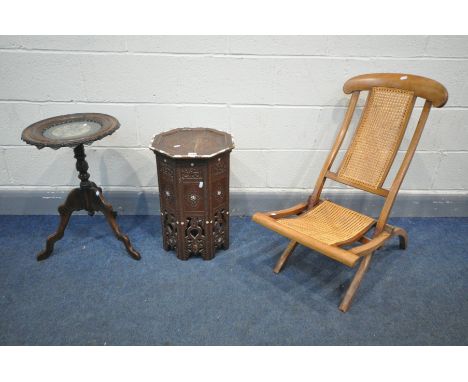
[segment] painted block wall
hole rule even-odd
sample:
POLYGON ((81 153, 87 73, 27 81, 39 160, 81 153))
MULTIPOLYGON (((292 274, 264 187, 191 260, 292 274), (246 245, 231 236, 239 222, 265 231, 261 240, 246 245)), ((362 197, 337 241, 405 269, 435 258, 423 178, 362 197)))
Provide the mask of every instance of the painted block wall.
MULTIPOLYGON (((23 128, 37 120, 61 114, 92 111, 110 114, 121 120, 121 127, 114 135, 93 144, 87 151, 92 179, 106 189, 121 190, 154 190, 157 185, 154 156, 147 147, 153 134, 178 127, 210 127, 231 132, 235 138, 236 148, 232 154, 231 183, 233 190, 249 192, 285 192, 311 190, 342 119, 348 98, 342 91, 343 83, 352 76, 368 72, 405 72, 434 78, 446 86, 450 96, 445 109, 433 109, 421 142, 402 189, 411 193, 468 193, 468 37, 462 36, 0 36, 0 191, 33 189, 56 190, 67 189, 78 184, 71 149, 38 150, 23 143, 20 138, 23 128)), ((329 189, 342 186, 326 183, 329 189)))

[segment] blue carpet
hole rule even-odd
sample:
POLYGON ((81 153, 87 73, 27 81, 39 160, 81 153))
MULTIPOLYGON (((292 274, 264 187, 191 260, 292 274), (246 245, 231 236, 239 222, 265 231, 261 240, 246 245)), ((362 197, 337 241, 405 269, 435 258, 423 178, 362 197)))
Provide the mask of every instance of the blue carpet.
POLYGON ((57 243, 54 255, 44 262, 37 263, 34 256, 43 246, 45 237, 55 230, 58 218, 54 216, 0 216, 0 345, 468 345, 468 218, 395 218, 390 222, 408 229, 410 244, 406 251, 399 251, 396 238, 378 252, 349 312, 344 315, 336 308, 355 271, 303 247, 298 247, 282 272, 276 276, 271 270, 288 240, 251 222, 249 218, 231 218, 231 249, 219 252, 212 262, 194 258, 185 262, 177 260, 174 253, 162 251, 159 216, 119 216, 119 222, 143 257, 140 263, 131 259, 120 242, 113 237, 103 217, 73 216, 63 239, 57 243))

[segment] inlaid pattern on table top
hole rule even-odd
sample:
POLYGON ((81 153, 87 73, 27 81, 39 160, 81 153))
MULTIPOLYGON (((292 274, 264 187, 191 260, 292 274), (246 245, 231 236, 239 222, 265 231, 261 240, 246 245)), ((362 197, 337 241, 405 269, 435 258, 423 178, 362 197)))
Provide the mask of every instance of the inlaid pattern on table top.
POLYGON ((109 115, 98 113, 78 113, 58 116, 42 120, 31 125, 24 129, 21 139, 27 143, 35 146, 40 149, 44 147, 50 147, 56 149, 63 147, 75 147, 81 144, 87 144, 103 138, 114 133, 120 126, 119 120, 109 115), (78 122, 91 122, 90 125, 89 134, 85 134, 81 131, 75 134, 71 131, 67 131, 66 135, 62 130, 62 137, 55 137, 51 134, 45 133, 50 129, 62 125, 69 124, 68 130, 72 130, 74 124, 79 128, 78 122), (92 123, 100 124, 100 128, 94 127, 92 123))
POLYGON ((150 147, 151 150, 176 158, 208 158, 233 149, 234 145, 231 135, 227 133, 213 129, 207 128, 178 128, 159 134, 154 137, 150 147))

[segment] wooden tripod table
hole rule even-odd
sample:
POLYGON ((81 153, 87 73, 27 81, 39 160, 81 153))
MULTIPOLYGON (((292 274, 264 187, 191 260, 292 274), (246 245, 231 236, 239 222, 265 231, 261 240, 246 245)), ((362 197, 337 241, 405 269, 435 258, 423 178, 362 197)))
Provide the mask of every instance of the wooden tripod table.
POLYGON ((85 114, 73 114, 54 117, 37 122, 25 129, 22 134, 22 140, 41 149, 45 147, 56 149, 63 147, 74 147, 74 156, 77 160, 76 167, 79 173, 80 187, 72 190, 67 197, 65 203, 57 208, 61 218, 57 231, 47 238, 46 247, 37 256, 38 261, 47 259, 52 253, 56 241, 60 240, 63 236, 71 215, 75 211, 86 210, 91 217, 98 211, 103 213, 116 236, 118 240, 122 241, 131 257, 137 261, 141 258, 140 254, 133 248, 128 237, 121 232, 116 220, 117 214, 109 203, 107 203, 102 194, 102 189, 89 179, 88 164, 85 159, 84 144, 89 144, 113 133, 121 126, 114 117, 108 115, 95 113, 87 113, 85 114))

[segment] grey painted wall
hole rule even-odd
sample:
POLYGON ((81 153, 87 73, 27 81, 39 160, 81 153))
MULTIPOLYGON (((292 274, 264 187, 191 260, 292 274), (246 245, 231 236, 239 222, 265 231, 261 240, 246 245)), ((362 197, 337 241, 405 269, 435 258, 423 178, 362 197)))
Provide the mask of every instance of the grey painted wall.
MULTIPOLYGON (((60 114, 91 111, 112 114, 120 120, 122 127, 112 136, 95 143, 87 151, 92 179, 113 192, 152 194, 157 191, 154 156, 147 148, 151 136, 162 131, 184 126, 206 126, 228 131, 234 135, 237 147, 232 154, 231 183, 233 192, 257 200, 264 196, 286 200, 292 195, 306 194, 312 187, 342 119, 348 97, 342 93, 342 84, 351 76, 367 72, 404 72, 430 76, 447 86, 450 96, 446 108, 432 111, 419 148, 401 190, 410 198, 423 198, 461 200, 468 192, 468 85, 464 80, 468 73, 468 36, 121 36, 0 36, 0 196, 0 213, 21 213, 20 204, 15 212, 5 203, 8 194, 31 201, 39 195, 65 190, 78 184, 71 149, 39 151, 20 142, 21 130, 34 121, 60 114)), ((344 189, 339 184, 328 183, 325 190, 344 189)), ((239 210, 249 210, 239 197, 239 210)))

